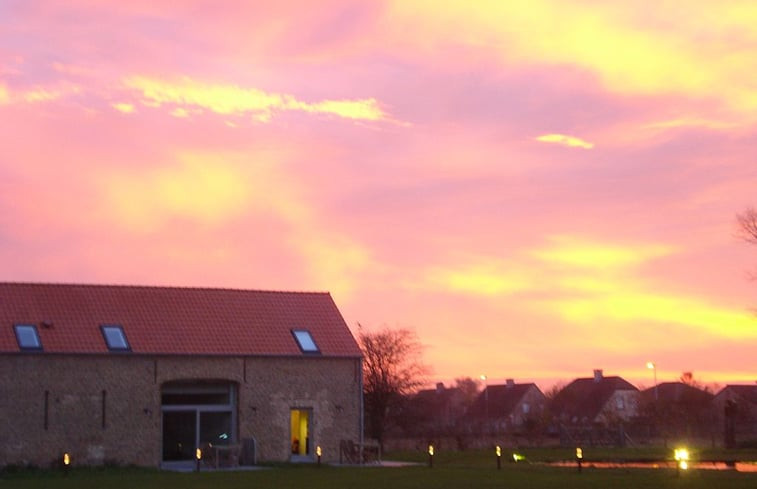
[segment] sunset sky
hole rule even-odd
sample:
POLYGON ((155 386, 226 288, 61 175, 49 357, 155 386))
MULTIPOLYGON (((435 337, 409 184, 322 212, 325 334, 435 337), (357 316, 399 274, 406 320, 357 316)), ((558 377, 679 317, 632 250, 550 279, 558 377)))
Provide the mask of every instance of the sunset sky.
POLYGON ((198 1, 3 0, 0 13, 0 280, 225 287, 256 289, 330 291, 351 328, 407 327, 418 334, 433 372, 428 382, 487 374, 490 384, 509 378, 541 384, 591 375, 593 368, 651 387, 648 360, 657 362, 659 381, 672 381, 688 370, 703 382, 755 382, 757 370, 757 283, 747 276, 757 268, 757 248, 738 239, 735 214, 757 204, 757 1, 663 2, 563 0, 486 1, 354 0, 216 2, 198 1))

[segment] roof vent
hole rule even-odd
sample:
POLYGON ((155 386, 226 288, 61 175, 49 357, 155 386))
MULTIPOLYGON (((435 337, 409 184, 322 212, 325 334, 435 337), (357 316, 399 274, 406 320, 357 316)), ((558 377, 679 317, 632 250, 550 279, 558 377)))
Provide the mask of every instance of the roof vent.
POLYGON ((514 379, 506 379, 506 386, 508 389, 513 388, 515 384, 514 379))
POLYGON ((49 329, 53 327, 53 322, 49 320, 44 320, 40 322, 40 325, 42 328, 49 329))
POLYGON ((594 375, 594 382, 598 383, 602 381, 603 377, 603 370, 601 369, 596 369, 593 371, 594 375))

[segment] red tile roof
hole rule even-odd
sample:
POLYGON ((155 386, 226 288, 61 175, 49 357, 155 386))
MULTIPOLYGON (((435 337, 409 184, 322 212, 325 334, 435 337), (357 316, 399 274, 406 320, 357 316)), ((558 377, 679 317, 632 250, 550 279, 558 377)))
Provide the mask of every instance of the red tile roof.
POLYGON ((284 355, 302 355, 301 351, 291 332, 294 328, 308 330, 323 356, 361 356, 359 348, 329 293, 260 291, 225 289, 97 285, 0 283, 0 353, 20 352, 14 331, 14 324, 35 324, 45 353, 108 353, 100 328, 102 324, 121 324, 134 354, 284 355))

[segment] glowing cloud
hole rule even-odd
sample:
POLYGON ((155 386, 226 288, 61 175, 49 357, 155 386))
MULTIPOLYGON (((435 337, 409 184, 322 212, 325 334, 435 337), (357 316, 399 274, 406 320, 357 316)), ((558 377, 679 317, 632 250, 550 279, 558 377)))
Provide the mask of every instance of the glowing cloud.
POLYGON ((182 111, 188 108, 203 109, 222 114, 251 114, 258 120, 265 122, 269 120, 275 111, 301 111, 309 113, 329 114, 344 118, 376 121, 386 117, 375 98, 352 100, 326 100, 314 103, 308 103, 297 99, 292 95, 265 92, 254 88, 243 88, 233 85, 209 84, 198 82, 186 77, 175 83, 144 77, 135 76, 124 79, 124 85, 128 88, 139 91, 146 105, 158 107, 164 104, 183 105, 182 111))
POLYGON ((658 245, 620 246, 595 243, 570 236, 557 236, 551 238, 553 245, 547 248, 535 250, 531 254, 543 261, 561 265, 566 265, 574 267, 607 269, 636 265, 652 259, 668 255, 675 250, 670 246, 658 245))
POLYGON ((0 84, 0 105, 2 105, 10 103, 10 96, 6 87, 2 84, 0 84))
POLYGON ((616 287, 615 290, 597 294, 588 298, 556 300, 551 305, 564 319, 577 323, 592 324, 605 321, 622 322, 651 321, 666 324, 677 324, 687 326, 713 337, 725 337, 733 339, 757 339, 757 320, 747 312, 733 310, 708 304, 694 299, 665 294, 640 292, 627 288, 616 287))
POLYGON ((574 147, 586 149, 592 149, 595 145, 580 138, 561 134, 547 134, 535 138, 536 141, 561 145, 569 147, 574 147))
POLYGON ((207 223, 213 223, 225 221, 239 214, 245 209, 249 195, 240 172, 232 166, 219 161, 208 161, 184 155, 180 164, 129 174, 110 175, 106 181, 107 197, 122 222, 135 230, 151 230, 164 220, 178 217, 197 220, 207 223))
POLYGON ((451 292, 482 296, 496 296, 505 295, 527 290, 532 288, 531 280, 525 274, 509 269, 505 264, 493 259, 481 259, 478 263, 458 266, 454 265, 434 267, 424 273, 425 277, 420 284, 407 283, 409 288, 420 288, 434 291, 451 292))
POLYGON ((127 114, 134 113, 135 109, 133 105, 128 103, 115 103, 111 105, 114 109, 122 113, 127 114))
POLYGON ((754 56, 752 47, 756 34, 757 5, 750 1, 734 5, 729 2, 713 2, 687 3, 685 7, 672 2, 652 11, 640 8, 633 2, 581 2, 562 0, 534 0, 526 2, 471 2, 450 0, 442 3, 425 0, 414 1, 394 0, 386 15, 398 26, 397 36, 414 36, 415 43, 433 53, 437 46, 449 44, 450 27, 454 26, 456 42, 478 47, 486 46, 498 52, 507 61, 576 66, 594 74, 606 89, 615 93, 638 94, 682 94, 699 98, 721 100, 733 111, 748 112, 757 106, 752 74, 744 66, 751 66, 754 56), (701 42, 708 36, 712 39, 743 38, 743 43, 701 42))

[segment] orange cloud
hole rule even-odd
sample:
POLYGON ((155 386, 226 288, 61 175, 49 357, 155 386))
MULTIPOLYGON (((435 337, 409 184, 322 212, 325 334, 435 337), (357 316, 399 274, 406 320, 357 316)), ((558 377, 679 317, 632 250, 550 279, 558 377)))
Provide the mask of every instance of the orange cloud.
POLYGON ((266 92, 253 88, 242 88, 234 85, 212 84, 201 83, 185 77, 176 82, 172 82, 145 77, 134 76, 125 79, 124 84, 127 88, 141 92, 144 104, 157 107, 166 104, 178 105, 180 110, 195 109, 202 109, 221 114, 251 115, 262 121, 268 121, 276 111, 296 111, 332 115, 348 119, 375 121, 384 119, 386 115, 380 107, 376 99, 372 98, 351 100, 325 100, 314 103, 309 103, 299 100, 292 95, 266 92))
POLYGON ((561 134, 547 134, 535 138, 536 141, 561 145, 569 147, 574 147, 586 149, 592 149, 595 145, 580 138, 561 134))

